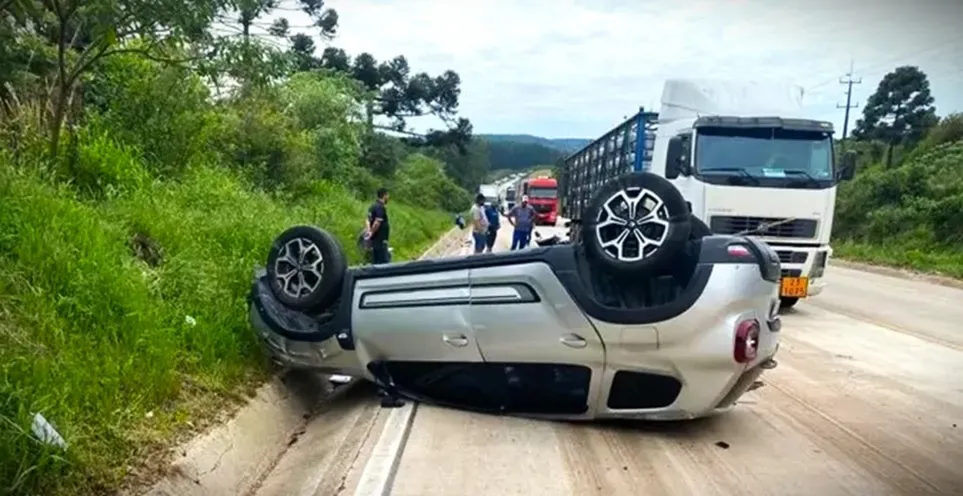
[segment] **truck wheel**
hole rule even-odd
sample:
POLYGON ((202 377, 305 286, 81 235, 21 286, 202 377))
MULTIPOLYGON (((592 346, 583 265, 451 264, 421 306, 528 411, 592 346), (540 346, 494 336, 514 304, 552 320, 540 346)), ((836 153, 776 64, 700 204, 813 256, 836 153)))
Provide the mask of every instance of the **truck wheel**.
POLYGON ((799 299, 798 297, 780 297, 780 309, 789 309, 793 307, 798 303, 799 299))
POLYGON ((266 267, 269 286, 276 299, 291 309, 308 312, 325 308, 339 298, 344 274, 347 268, 346 258, 342 247, 334 237, 325 231, 311 226, 295 226, 285 231, 277 237, 269 253, 266 267))
POLYGON ((682 195, 669 181, 655 174, 644 172, 626 174, 602 186, 593 199, 588 210, 581 237, 589 252, 603 267, 620 272, 642 272, 667 263, 680 252, 690 235, 692 218, 682 195))

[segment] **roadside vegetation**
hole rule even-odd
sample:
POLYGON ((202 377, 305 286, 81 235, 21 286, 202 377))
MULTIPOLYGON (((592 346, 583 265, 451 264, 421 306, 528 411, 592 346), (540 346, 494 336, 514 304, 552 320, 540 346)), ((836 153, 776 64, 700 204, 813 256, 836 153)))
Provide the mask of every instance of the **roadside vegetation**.
POLYGON ((168 445, 208 423, 271 374, 248 327, 245 300, 255 266, 263 262, 274 235, 297 222, 320 225, 336 234, 357 262, 354 241, 376 189, 386 184, 392 191, 392 240, 396 258, 414 258, 453 225, 451 214, 470 204, 470 192, 489 171, 484 144, 472 139, 470 122, 457 114, 460 80, 454 72, 433 76, 410 70, 403 56, 383 63, 366 54, 351 56, 333 46, 316 51, 315 40, 333 42, 339 16, 319 0, 296 3, 314 22, 309 34, 290 34, 285 20, 265 21, 277 4, 268 0, 159 0, 154 2, 90 0, 0 0, 0 440, 0 494, 107 494, 150 472, 168 445), (67 443, 66 449, 41 440, 31 429, 35 414, 43 415, 67 443), (416 134, 408 122, 428 115, 442 130, 416 134))
POLYGON ((937 116, 926 75, 914 67, 900 67, 884 77, 864 108, 862 118, 857 121, 852 137, 839 144, 840 148, 855 152, 859 160, 854 181, 842 184, 838 192, 833 243, 837 257, 905 268, 963 278, 963 114, 951 114, 941 119, 937 116))

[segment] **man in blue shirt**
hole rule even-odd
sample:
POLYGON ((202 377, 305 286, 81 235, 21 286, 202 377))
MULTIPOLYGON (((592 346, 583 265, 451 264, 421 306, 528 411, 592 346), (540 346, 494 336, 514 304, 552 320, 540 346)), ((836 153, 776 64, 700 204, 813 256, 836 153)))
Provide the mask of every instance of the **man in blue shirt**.
POLYGON ((522 249, 526 248, 530 242, 535 216, 535 210, 528 202, 528 196, 522 196, 521 203, 513 208, 507 215, 509 221, 514 227, 511 250, 522 249))
POLYGON ((488 232, 486 240, 486 248, 489 253, 491 253, 496 240, 498 231, 500 227, 500 215, 496 207, 489 202, 485 206, 485 214, 489 223, 488 232))

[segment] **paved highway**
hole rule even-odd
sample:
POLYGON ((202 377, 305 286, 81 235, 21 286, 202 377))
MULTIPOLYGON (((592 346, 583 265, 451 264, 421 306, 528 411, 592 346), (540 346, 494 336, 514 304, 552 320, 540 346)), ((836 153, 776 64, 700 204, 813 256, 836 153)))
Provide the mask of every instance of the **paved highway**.
MULTIPOLYGON (((747 394, 731 413, 706 420, 675 423, 624 422, 587 424, 540 421, 469 413, 424 405, 415 407, 408 438, 396 440, 403 447, 389 488, 392 495, 442 496, 465 495, 773 495, 888 495, 963 494, 963 298, 962 290, 832 266, 827 270, 828 288, 822 296, 803 302, 785 314, 779 367, 763 375, 765 386, 747 394)), ((391 464, 379 458, 387 443, 382 434, 400 430, 383 425, 396 420, 398 410, 380 408, 368 388, 360 387, 321 412, 260 488, 260 495, 350 495, 370 485, 372 473, 391 470, 391 464)), ((510 239, 507 228, 498 245, 505 250, 510 239)), ((554 228, 539 229, 549 235, 554 228)))

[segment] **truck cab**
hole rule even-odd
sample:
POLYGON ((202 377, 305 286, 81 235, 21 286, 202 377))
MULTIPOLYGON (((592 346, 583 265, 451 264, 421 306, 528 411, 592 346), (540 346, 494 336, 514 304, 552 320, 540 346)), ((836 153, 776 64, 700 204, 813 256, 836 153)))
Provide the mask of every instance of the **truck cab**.
POLYGON ((682 192, 694 216, 703 221, 713 233, 751 235, 769 244, 779 256, 783 272, 779 293, 784 307, 793 305, 800 299, 822 293, 824 268, 832 254, 830 242, 838 182, 853 178, 854 164, 851 154, 837 162, 831 123, 807 118, 802 114, 802 88, 784 85, 725 81, 670 80, 665 83, 660 113, 641 112, 608 135, 612 145, 589 144, 600 150, 578 152, 566 161, 565 199, 575 207, 588 194, 571 194, 602 179, 609 161, 617 166, 607 168, 611 174, 642 170, 665 176, 682 192), (579 177, 594 172, 598 179, 579 177), (592 162, 602 165, 592 172, 592 162))
POLYGON ((547 177, 538 177, 521 180, 520 188, 522 196, 527 196, 529 203, 535 211, 535 224, 554 226, 557 221, 559 213, 558 190, 558 183, 555 178, 547 177))

